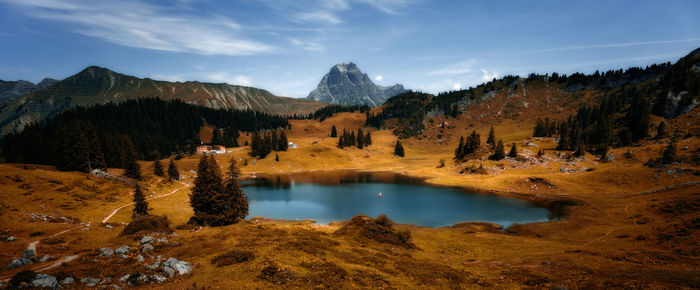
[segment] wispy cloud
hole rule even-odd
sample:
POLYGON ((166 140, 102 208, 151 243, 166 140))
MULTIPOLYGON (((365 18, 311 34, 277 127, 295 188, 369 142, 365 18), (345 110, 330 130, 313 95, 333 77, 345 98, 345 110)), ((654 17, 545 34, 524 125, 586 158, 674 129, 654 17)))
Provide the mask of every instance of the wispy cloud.
POLYGON ((469 60, 462 61, 445 66, 442 68, 432 71, 427 74, 431 75, 459 75, 468 73, 472 72, 472 68, 475 62, 474 58, 469 60))
POLYGON ((290 38, 290 42, 294 45, 305 50, 319 52, 321 52, 325 51, 325 47, 322 45, 316 42, 307 42, 300 40, 296 38, 290 38))
POLYGON ((137 0, 111 1, 64 0, 0 0, 11 5, 28 17, 68 24, 72 32, 125 46, 165 51, 184 52, 207 55, 250 55, 275 51, 276 48, 270 45, 243 38, 240 24, 224 17, 203 18, 183 14, 168 7, 160 6, 137 0))
POLYGON ((492 71, 490 72, 485 69, 481 69, 482 75, 481 79, 483 82, 487 82, 499 77, 499 73, 496 71, 492 71))
POLYGON ((385 13, 394 15, 399 13, 407 6, 416 2, 416 0, 359 0, 357 1, 371 5, 385 13))
POLYGON ((243 75, 232 75, 226 72, 215 72, 204 76, 208 81, 215 82, 226 83, 235 85, 246 86, 252 86, 253 82, 251 78, 247 76, 243 75))

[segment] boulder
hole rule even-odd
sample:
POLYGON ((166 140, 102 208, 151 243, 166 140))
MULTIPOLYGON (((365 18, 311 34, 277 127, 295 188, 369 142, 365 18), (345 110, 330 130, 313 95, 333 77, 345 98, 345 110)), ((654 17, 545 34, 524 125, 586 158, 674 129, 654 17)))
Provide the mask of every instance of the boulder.
POLYGON ((130 249, 131 248, 127 245, 123 245, 125 246, 120 247, 115 250, 115 253, 120 254, 128 254, 130 249))
POLYGON ((145 236, 140 240, 140 244, 142 245, 152 243, 154 240, 154 238, 150 236, 145 236))
POLYGON ((10 237, 7 237, 6 241, 11 241, 9 242, 14 241, 17 239, 13 236, 8 236, 10 237))
POLYGON ((100 248, 101 253, 100 256, 104 256, 108 257, 114 254, 114 251, 112 249, 104 247, 106 248, 100 248))
POLYGON ((164 282, 166 279, 167 278, 163 276, 158 274, 155 274, 150 276, 150 280, 159 284, 164 282))
POLYGON ((175 276, 175 273, 173 268, 169 267, 165 266, 167 267, 163 267, 163 273, 167 275, 167 276, 171 278, 175 276))
POLYGON ((142 249, 143 252, 147 252, 155 250, 154 249, 153 245, 149 244, 145 244, 142 249))
POLYGON ((18 258, 11 261, 8 266, 8 269, 13 269, 27 265, 34 263, 30 260, 25 258, 18 258))
POLYGON ((75 279, 73 277, 69 276, 70 277, 67 277, 61 281, 61 284, 68 285, 75 283, 75 279))
POLYGON ((35 276, 31 283, 33 287, 40 288, 46 288, 57 289, 61 288, 56 278, 53 276, 41 273, 40 273, 35 276))
POLYGON ((26 249, 22 254, 22 256, 20 257, 27 259, 33 259, 31 258, 36 257, 35 251, 32 249, 26 249))
POLYGON ((124 254, 120 254, 119 257, 122 259, 126 259, 129 258, 125 255, 124 254))
POLYGON ((178 275, 181 275, 190 274, 192 270, 191 267, 190 263, 178 260, 178 259, 171 257, 164 263, 163 264, 163 268, 168 267, 172 268, 178 275))
POLYGON ((145 260, 143 256, 139 254, 137 257, 137 261, 139 262, 143 262, 145 260))

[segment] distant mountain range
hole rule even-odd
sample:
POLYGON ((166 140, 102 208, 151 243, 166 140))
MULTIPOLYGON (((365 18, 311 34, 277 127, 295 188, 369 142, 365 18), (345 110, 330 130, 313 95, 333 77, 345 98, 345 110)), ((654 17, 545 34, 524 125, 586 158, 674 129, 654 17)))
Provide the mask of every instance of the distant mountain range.
POLYGON ((378 86, 374 84, 367 74, 361 72, 355 63, 350 62, 349 64, 342 63, 336 65, 331 68, 330 72, 323 77, 317 88, 308 95, 307 99, 331 104, 354 105, 358 105, 363 104, 375 107, 384 104, 387 99, 406 91, 403 86, 399 84, 387 87, 378 86))
POLYGON ((37 84, 27 81, 23 80, 13 81, 6 81, 0 80, 0 103, 12 100, 24 95, 49 87, 59 81, 57 80, 48 78, 44 78, 42 81, 37 84))
POLYGON ((0 127, 3 134, 22 130, 27 124, 40 121, 61 111, 79 105, 90 105, 111 102, 117 103, 125 100, 142 98, 179 99, 188 103, 215 108, 247 109, 276 114, 307 114, 325 106, 325 104, 308 100, 276 96, 265 90, 222 83, 176 82, 158 81, 147 78, 143 79, 114 72, 103 67, 91 66, 76 74, 42 89, 37 90, 0 104, 0 127))

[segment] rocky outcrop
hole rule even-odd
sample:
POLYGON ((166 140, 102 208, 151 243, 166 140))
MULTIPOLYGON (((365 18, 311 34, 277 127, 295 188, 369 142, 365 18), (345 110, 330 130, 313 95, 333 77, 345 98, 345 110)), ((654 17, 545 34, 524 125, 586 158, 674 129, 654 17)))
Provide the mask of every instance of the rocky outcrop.
POLYGON ((46 78, 37 84, 27 81, 23 80, 13 81, 6 81, 0 80, 0 103, 8 101, 13 100, 21 96, 29 94, 39 90, 47 88, 57 82, 57 80, 46 78))
POLYGON ((406 91, 402 85, 398 84, 393 86, 387 87, 378 86, 374 84, 367 74, 361 72, 360 70, 354 63, 350 62, 349 64, 342 63, 338 64, 331 68, 330 72, 323 77, 317 88, 308 95, 307 99, 331 104, 354 105, 367 105, 375 107, 384 104, 388 98, 397 95, 406 91))

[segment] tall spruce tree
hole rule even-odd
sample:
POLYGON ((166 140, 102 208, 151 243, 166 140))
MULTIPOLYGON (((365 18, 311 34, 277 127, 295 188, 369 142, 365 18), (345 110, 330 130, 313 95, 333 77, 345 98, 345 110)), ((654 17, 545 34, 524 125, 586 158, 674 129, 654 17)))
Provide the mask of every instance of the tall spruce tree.
POLYGON ((455 158, 456 160, 460 160, 463 159, 464 155, 463 151, 464 143, 464 138, 465 137, 461 136, 460 137, 459 143, 455 151, 455 158))
POLYGON ((514 158, 517 157, 517 148, 516 143, 512 143, 511 149, 510 150, 508 154, 508 157, 514 158))
POLYGON ((167 172, 168 172, 168 178, 170 181, 174 180, 178 180, 180 176, 179 171, 172 158, 170 160, 167 172))
POLYGON ((240 175, 240 172, 236 165, 235 159, 231 158, 231 162, 229 168, 229 173, 224 190, 224 194, 226 202, 224 208, 223 215, 225 224, 229 224, 237 222, 237 221, 245 218, 248 214, 249 207, 248 204, 248 199, 241 189, 238 179, 240 175))
POLYGON ((198 165, 197 176, 194 181, 194 186, 190 195, 190 204, 194 211, 194 215, 187 223, 206 226, 216 225, 221 218, 222 193, 224 188, 219 168, 213 155, 203 155, 198 165))
POLYGON ((139 180, 141 179, 141 175, 140 166, 137 161, 137 155, 136 150, 131 140, 127 135, 122 135, 122 150, 121 154, 122 166, 124 169, 124 175, 127 177, 139 180))
POLYGON ((337 130, 335 125, 332 125, 330 136, 331 137, 337 137, 337 130))
POLYGON ((133 201, 134 205, 133 214, 135 216, 142 215, 148 215, 148 208, 149 206, 146 200, 142 190, 139 184, 138 183, 135 185, 135 189, 133 197, 133 201))
POLYGON ((676 150, 676 140, 675 135, 671 140, 667 147, 663 149, 661 159, 661 165, 669 165, 674 163, 677 161, 676 150))
POLYGON ((401 140, 397 140, 395 145, 394 154, 395 155, 400 157, 404 157, 405 155, 404 147, 402 145, 400 141, 401 140))
POLYGON ((496 145, 495 136, 494 128, 492 125, 489 132, 489 135, 487 139, 486 144, 492 146, 490 147, 494 147, 496 145))
POLYGON ((371 131, 367 131, 366 135, 365 136, 365 142, 364 140, 365 145, 371 145, 372 143, 370 132, 371 131))
POLYGON ((153 164, 154 169, 153 170, 154 175, 161 177, 163 177, 165 174, 161 163, 159 159, 154 159, 153 164))
POLYGON ((490 156, 489 157, 490 160, 501 160, 504 158, 505 158, 504 146, 502 141, 500 139, 495 147, 494 154, 493 154, 490 156))

